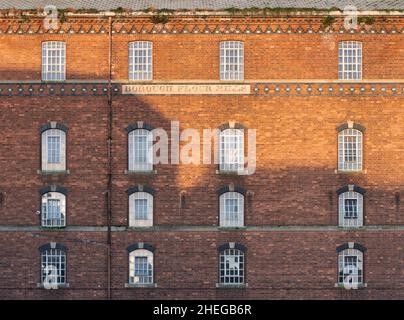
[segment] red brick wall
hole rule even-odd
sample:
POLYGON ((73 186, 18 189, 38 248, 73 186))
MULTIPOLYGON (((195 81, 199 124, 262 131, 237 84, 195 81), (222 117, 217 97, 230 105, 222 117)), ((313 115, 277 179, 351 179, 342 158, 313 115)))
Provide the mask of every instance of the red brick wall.
MULTIPOLYGON (((113 55, 112 64, 113 78, 117 80, 128 80, 128 45, 129 41, 144 40, 153 42, 153 80, 219 80, 219 42, 227 40, 244 41, 245 61, 245 80, 264 79, 338 79, 338 41, 355 40, 363 42, 363 79, 401 79, 404 72, 403 46, 400 35, 328 35, 308 34, 268 35, 262 34, 256 35, 142 35, 113 35, 113 55)), ((41 80, 41 42, 46 41, 66 41, 66 79, 106 79, 108 74, 108 35, 86 35, 20 35, 14 36, 0 35, 0 50, 3 54, 0 63, 0 79, 5 80, 41 80)))
MULTIPOLYGON (((380 94, 266 95, 261 93, 241 96, 114 96, 112 106, 112 225, 126 227, 128 223, 128 197, 125 190, 140 183, 155 188, 154 226, 173 227, 171 232, 155 230, 143 231, 129 229, 112 233, 112 299, 197 298, 227 299, 304 298, 377 299, 404 298, 404 289, 400 281, 403 276, 403 205, 396 202, 395 193, 404 193, 404 130, 403 94, 380 94), (216 174, 217 165, 156 165, 157 175, 127 175, 127 134, 124 129, 138 120, 169 131, 172 120, 180 121, 180 128, 213 129, 232 120, 257 131, 257 170, 253 176, 225 176, 216 174), (218 189, 230 183, 242 186, 254 194, 246 201, 245 226, 274 227, 275 231, 249 229, 237 231, 178 231, 184 226, 218 226, 218 189), (364 174, 337 174, 337 127, 349 120, 364 126, 364 174), (218 276, 218 245, 235 241, 247 247, 247 289, 215 289, 218 276), (336 247, 347 242, 356 242, 366 247, 364 271, 367 288, 355 291, 334 288, 337 277, 337 258, 336 247), (373 227, 390 226, 386 231, 361 230, 357 231, 338 230, 337 189, 348 184, 356 184, 366 189, 364 204, 364 225, 373 227), (128 258, 126 248, 137 241, 155 245, 155 277, 157 288, 124 288, 128 278, 128 258), (180 192, 185 193, 185 207, 179 207, 180 192), (295 229, 281 230, 277 226, 301 226, 295 229), (311 227, 311 231, 302 231, 302 226, 311 227), (313 231, 318 226, 325 227, 320 231, 313 231)), ((22 96, 17 95, 17 85, 11 85, 14 95, 0 97, 0 191, 5 196, 0 211, 0 285, 0 299, 72 299, 107 298, 107 235, 105 231, 78 232, 70 227, 105 227, 107 223, 105 196, 108 170, 107 145, 108 104, 106 96, 22 96), (67 127, 67 175, 46 176, 36 173, 40 167, 40 126, 51 121, 58 121, 67 127), (37 288, 40 267, 38 247, 51 241, 64 244, 68 249, 68 281, 71 288, 49 291, 37 288), (39 230, 39 188, 54 184, 68 188, 67 213, 67 230, 61 231, 39 230), (3 231, 7 227, 25 227, 17 231, 3 231)), ((128 41, 151 40, 154 44, 154 80, 219 80, 219 41, 232 39, 245 41, 245 80, 270 79, 337 79, 337 45, 340 40, 359 40, 363 42, 363 79, 404 79, 402 35, 382 34, 349 35, 343 34, 200 35, 146 34, 126 35, 114 34, 112 70, 114 80, 127 80, 128 41)), ((108 70, 108 34, 4 35, 0 35, 0 80, 40 80, 41 41, 64 40, 67 44, 67 79, 107 80, 108 70)))

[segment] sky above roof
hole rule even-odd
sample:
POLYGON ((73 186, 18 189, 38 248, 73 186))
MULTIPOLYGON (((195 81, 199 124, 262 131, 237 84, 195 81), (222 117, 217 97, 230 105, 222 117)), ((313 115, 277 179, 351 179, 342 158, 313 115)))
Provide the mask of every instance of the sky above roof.
POLYGON ((359 10, 396 9, 404 9, 404 0, 0 0, 0 9, 8 9, 12 8, 21 9, 31 9, 42 8, 48 5, 54 5, 59 8, 90 9, 106 10, 115 9, 119 7, 139 11, 152 7, 158 9, 204 9, 215 10, 229 8, 233 7, 238 8, 250 8, 254 7, 261 8, 270 7, 275 8, 279 7, 290 8, 304 8, 327 9, 334 7, 342 9, 348 5, 353 5, 359 10))

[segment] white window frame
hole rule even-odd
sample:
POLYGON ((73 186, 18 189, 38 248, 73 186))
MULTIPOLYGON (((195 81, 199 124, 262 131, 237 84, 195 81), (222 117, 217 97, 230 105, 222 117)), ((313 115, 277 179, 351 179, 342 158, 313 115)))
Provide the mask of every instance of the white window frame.
POLYGON ((56 248, 50 248, 41 252, 41 284, 62 285, 66 285, 66 276, 67 266, 66 253, 64 250, 56 248))
POLYGON ((149 227, 153 226, 153 195, 147 192, 133 192, 129 197, 129 226, 134 227, 149 227), (135 204, 136 200, 146 200, 147 219, 136 219, 136 206, 135 204))
POLYGON ((338 253, 338 284, 353 287, 358 286, 363 284, 363 252, 357 249, 347 248, 338 253), (348 259, 355 260, 356 259, 355 265, 350 265, 346 263, 348 259))
POLYGON ((351 128, 342 130, 338 134, 338 170, 345 171, 361 171, 363 167, 362 163, 363 159, 363 133, 359 130, 351 128), (355 160, 347 160, 347 158, 355 158, 355 160))
POLYGON ((240 285, 245 283, 245 255, 243 251, 236 249, 228 248, 220 252, 219 259, 219 283, 226 285, 240 285))
POLYGON ((356 41, 340 41, 339 44, 339 80, 362 80, 362 42, 356 41))
POLYGON ((41 217, 41 221, 42 227, 66 227, 66 197, 64 194, 57 192, 49 192, 42 195, 41 217), (49 217, 49 201, 58 201, 59 205, 60 218, 53 218, 49 217))
POLYGON ((66 46, 65 42, 61 41, 47 41, 42 43, 42 81, 66 81, 66 46))
POLYGON ((228 128, 230 129, 225 129, 220 132, 219 143, 219 160, 220 162, 219 167, 220 171, 229 172, 238 172, 244 170, 244 130, 240 129, 228 128))
POLYGON ((347 191, 339 195, 339 226, 344 227, 363 227, 363 196, 361 193, 354 191, 347 191), (357 218, 352 218, 346 217, 346 206, 345 204, 346 200, 356 200, 357 206, 356 204, 356 208, 357 218))
POLYGON ((226 192, 220 195, 220 227, 240 227, 244 226, 244 195, 238 192, 226 192), (236 201, 237 203, 236 208, 237 206, 237 212, 233 211, 229 206, 228 201, 236 201), (233 213, 238 219, 230 219, 233 213))
POLYGON ((146 129, 136 129, 129 132, 128 137, 128 171, 153 171, 153 136, 152 132, 146 129), (142 162, 136 161, 137 156, 141 152, 146 152, 146 162, 142 162), (146 137, 146 141, 145 145, 136 143, 136 139, 141 138, 146 137))
POLYGON ((221 41, 220 44, 220 80, 244 80, 244 43, 241 41, 221 41))
POLYGON ((42 147, 42 171, 66 171, 66 134, 63 130, 57 129, 49 129, 41 133, 42 147), (51 163, 48 161, 50 155, 49 150, 50 146, 48 143, 48 139, 51 137, 59 137, 59 151, 60 153, 58 157, 59 162, 51 163))
POLYGON ((153 79, 153 43, 149 41, 134 41, 129 43, 129 64, 128 62, 129 70, 128 69, 129 76, 129 80, 136 81, 147 81, 153 79))
POLYGON ((137 249, 129 253, 129 284, 149 285, 154 283, 154 268, 153 263, 154 257, 153 252, 145 249, 137 249), (135 264, 137 258, 147 258, 147 274, 144 279, 136 275, 135 272, 137 268, 135 264))

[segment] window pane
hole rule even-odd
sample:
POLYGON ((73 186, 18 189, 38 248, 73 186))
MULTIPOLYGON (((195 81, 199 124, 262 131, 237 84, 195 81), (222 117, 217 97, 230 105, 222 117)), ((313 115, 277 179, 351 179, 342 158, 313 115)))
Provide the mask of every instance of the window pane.
POLYGON ((152 43, 145 41, 138 41, 129 43, 129 80, 152 80, 152 43))

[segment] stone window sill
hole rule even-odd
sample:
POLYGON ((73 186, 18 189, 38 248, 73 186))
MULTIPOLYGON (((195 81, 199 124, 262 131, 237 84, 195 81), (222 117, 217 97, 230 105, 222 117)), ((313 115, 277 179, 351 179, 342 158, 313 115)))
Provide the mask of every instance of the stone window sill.
POLYGON ((234 171, 220 170, 216 170, 216 174, 221 175, 248 175, 248 170, 244 169, 242 170, 234 171))
POLYGON ((245 226, 219 226, 218 229, 221 230, 225 231, 238 230, 245 230, 248 228, 245 226))
POLYGON ((367 170, 345 170, 337 169, 333 172, 335 172, 335 174, 367 174, 367 170))
POLYGON ((363 226, 352 227, 354 226, 338 226, 341 231, 358 231, 365 230, 365 226, 361 225, 363 226))
POLYGON ((148 230, 154 227, 152 226, 154 225, 149 225, 151 226, 129 226, 128 225, 127 230, 133 231, 137 231, 148 230))
POLYGON ((355 286, 349 287, 345 287, 345 285, 340 283, 335 283, 335 287, 338 288, 348 290, 354 290, 367 288, 367 283, 359 284, 355 286))
POLYGON ((248 283, 242 284, 230 284, 216 283, 216 288, 234 289, 243 289, 248 287, 248 283))
POLYGON ((38 170, 37 173, 41 175, 68 175, 70 174, 70 170, 58 170, 58 171, 56 170, 52 171, 42 170, 38 170))
POLYGON ((150 175, 157 174, 157 170, 140 171, 138 170, 126 170, 125 169, 124 174, 129 175, 150 175))
POLYGON ((41 289, 49 290, 56 289, 63 289, 70 288, 70 287, 69 283, 63 284, 58 284, 56 288, 50 288, 52 289, 45 288, 44 284, 42 283, 37 283, 37 287, 41 289))
POLYGON ((125 283, 125 288, 153 288, 157 287, 157 284, 156 283, 148 284, 137 284, 129 283, 125 283))
POLYGON ((46 226, 41 226, 42 231, 43 230, 50 231, 57 231, 63 229, 67 228, 65 227, 67 226, 57 226, 59 227, 55 226, 50 227, 46 226))

